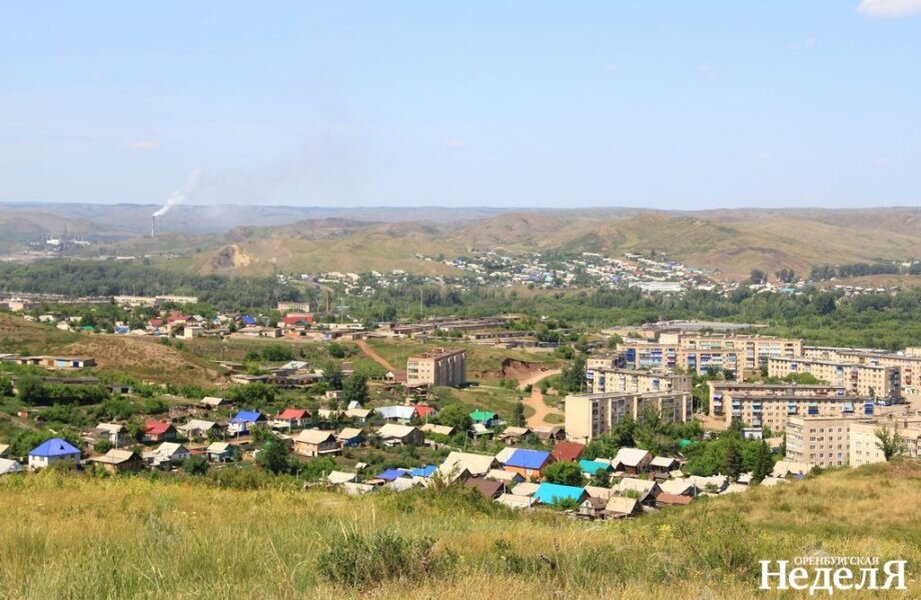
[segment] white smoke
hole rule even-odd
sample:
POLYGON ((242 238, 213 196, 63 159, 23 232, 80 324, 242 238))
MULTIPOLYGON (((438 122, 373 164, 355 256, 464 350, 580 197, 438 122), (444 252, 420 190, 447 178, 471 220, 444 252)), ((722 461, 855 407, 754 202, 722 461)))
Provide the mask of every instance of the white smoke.
POLYGON ((151 215, 156 218, 161 217, 167 213, 174 206, 182 202, 190 196, 194 195, 197 191, 201 172, 199 168, 195 168, 191 173, 185 183, 182 187, 172 192, 163 206, 151 215))

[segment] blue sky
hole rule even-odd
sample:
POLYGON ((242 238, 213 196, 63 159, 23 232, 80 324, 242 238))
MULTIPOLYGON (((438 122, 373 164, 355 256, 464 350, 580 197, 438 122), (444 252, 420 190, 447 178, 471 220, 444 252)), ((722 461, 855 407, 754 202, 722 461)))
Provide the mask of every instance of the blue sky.
POLYGON ((921 0, 772 0, 768 2, 405 2, 95 2, 7 4, 0 25, 0 201, 39 201, 160 203, 200 167, 200 186, 187 202, 327 206, 436 205, 549 207, 636 206, 681 209, 748 206, 838 206, 921 205, 921 0))

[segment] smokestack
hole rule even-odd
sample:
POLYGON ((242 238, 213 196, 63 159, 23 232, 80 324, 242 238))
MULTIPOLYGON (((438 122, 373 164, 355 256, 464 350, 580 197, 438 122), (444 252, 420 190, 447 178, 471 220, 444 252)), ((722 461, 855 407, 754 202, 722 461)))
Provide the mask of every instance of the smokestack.
POLYGON ((150 237, 153 238, 156 236, 155 228, 156 222, 156 218, 157 217, 153 216, 151 218, 151 222, 150 237))

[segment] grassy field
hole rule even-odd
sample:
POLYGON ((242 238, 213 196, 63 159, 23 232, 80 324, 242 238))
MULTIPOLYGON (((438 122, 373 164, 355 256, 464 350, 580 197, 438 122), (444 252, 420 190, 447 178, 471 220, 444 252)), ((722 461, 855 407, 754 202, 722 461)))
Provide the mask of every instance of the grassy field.
MULTIPOLYGON (((196 598, 448 598, 493 597, 548 598, 765 598, 758 590, 758 559, 790 559, 815 552, 909 560, 908 590, 892 597, 919 598, 921 586, 912 572, 921 558, 921 525, 915 510, 921 498, 921 467, 916 463, 902 463, 827 474, 807 481, 709 500, 625 522, 588 523, 572 521, 553 512, 513 513, 454 491, 423 491, 349 498, 330 491, 285 489, 246 491, 219 489, 191 481, 154 481, 140 478, 93 480, 51 473, 27 477, 5 477, 0 483, 6 514, 0 525, 0 598, 124 598, 147 597, 196 598), (349 582, 342 572, 343 553, 364 548, 363 541, 372 544, 366 555, 355 557, 354 572, 370 573, 372 577, 349 582), (405 553, 402 549, 423 538, 431 538, 431 553, 405 553), (375 554, 382 548, 409 559, 398 566, 375 554)), ((798 595, 770 594, 781 598, 808 597, 805 591, 798 595)))
POLYGON ((78 340, 81 335, 59 330, 52 326, 47 324, 31 322, 16 316, 0 313, 0 353, 38 354, 78 340))

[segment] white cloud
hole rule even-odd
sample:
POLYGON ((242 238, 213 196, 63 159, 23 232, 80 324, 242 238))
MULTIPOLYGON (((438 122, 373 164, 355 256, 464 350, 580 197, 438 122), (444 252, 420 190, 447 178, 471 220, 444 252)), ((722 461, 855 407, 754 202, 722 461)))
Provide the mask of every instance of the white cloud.
POLYGON ((132 149, 139 150, 148 150, 153 148, 157 145, 155 141, 144 139, 139 139, 127 142, 127 146, 132 149))
POLYGON ((857 11, 867 16, 876 17, 888 17, 895 18, 916 15, 921 15, 921 0, 861 0, 857 8, 857 11))

